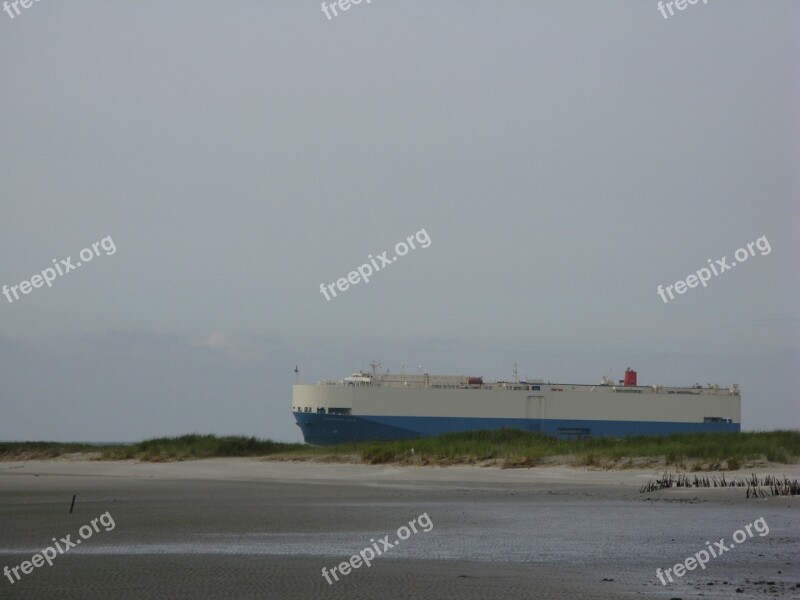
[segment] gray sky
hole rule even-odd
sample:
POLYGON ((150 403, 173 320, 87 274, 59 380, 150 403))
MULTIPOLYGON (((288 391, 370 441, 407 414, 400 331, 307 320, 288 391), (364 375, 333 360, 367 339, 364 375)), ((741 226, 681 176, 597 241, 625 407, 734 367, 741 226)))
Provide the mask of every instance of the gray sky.
POLYGON ((110 235, 117 253, 100 256, 10 304, 0 295, 0 439, 131 440, 196 431, 300 440, 290 412, 295 364, 305 382, 341 377, 377 358, 387 367, 508 378, 516 361, 521 375, 587 384, 634 366, 643 385, 741 384, 743 429, 800 428, 796 383, 800 356, 800 203, 800 42, 796 35, 800 2, 702 1, 664 20, 653 1, 480 2, 372 0, 328 20, 314 1, 40 1, 12 19, 0 11, 0 285, 15 285, 110 235), (433 241, 327 302, 320 289, 423 227, 433 241), (672 284, 762 236, 772 248, 664 304, 655 288, 672 284))

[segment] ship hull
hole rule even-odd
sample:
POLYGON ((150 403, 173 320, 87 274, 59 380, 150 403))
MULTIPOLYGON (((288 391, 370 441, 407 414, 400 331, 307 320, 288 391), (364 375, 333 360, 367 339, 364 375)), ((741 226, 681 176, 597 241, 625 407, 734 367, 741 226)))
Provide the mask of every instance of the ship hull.
POLYGON ((450 417, 368 416, 336 415, 296 412, 294 416, 306 442, 318 446, 332 445, 355 441, 394 440, 440 435, 446 433, 507 428, 545 434, 561 439, 578 439, 596 436, 619 437, 638 435, 666 435, 684 433, 740 432, 740 423, 696 423, 653 421, 628 421, 564 419, 523 419, 450 417))

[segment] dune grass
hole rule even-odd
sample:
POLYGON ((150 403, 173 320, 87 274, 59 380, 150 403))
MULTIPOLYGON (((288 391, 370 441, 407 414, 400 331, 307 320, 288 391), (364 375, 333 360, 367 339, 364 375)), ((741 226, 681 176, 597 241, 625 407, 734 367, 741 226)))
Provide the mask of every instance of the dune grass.
POLYGON ((150 461, 169 460, 180 460, 219 457, 239 457, 268 456, 276 453, 302 449, 306 445, 262 440, 254 437, 234 436, 217 437, 213 435, 189 434, 184 436, 155 438, 143 441, 136 444, 106 449, 103 453, 104 459, 129 459, 133 458, 150 461))
POLYGON ((689 469, 736 469, 748 462, 763 460, 787 464, 794 463, 800 456, 800 431, 785 431, 705 434, 683 434, 668 436, 641 436, 618 439, 600 438, 566 441, 543 435, 508 429, 445 434, 440 436, 394 441, 360 442, 324 447, 261 440, 254 437, 190 434, 177 437, 154 438, 130 445, 112 444, 101 446, 87 444, 36 442, 0 443, 0 460, 51 458, 78 453, 102 460, 137 459, 147 461, 168 461, 220 457, 265 457, 281 460, 321 460, 375 464, 408 464, 431 465, 464 464, 498 464, 505 467, 522 467, 548 463, 623 468, 659 462, 689 469))
POLYGON ((399 462, 446 463, 471 463, 501 459, 505 466, 531 466, 557 458, 569 464, 579 465, 632 466, 637 459, 664 460, 665 464, 683 466, 687 462, 710 467, 736 469, 744 461, 763 460, 780 463, 793 463, 800 455, 800 431, 702 434, 681 434, 669 436, 640 436, 617 439, 609 438, 591 438, 580 440, 565 441, 542 435, 507 429, 447 434, 436 437, 402 441, 374 443, 337 447, 330 450, 346 452, 360 451, 364 461, 371 463, 399 462))
POLYGON ((45 442, 0 442, 0 460, 41 459, 56 458, 63 455, 79 453, 97 453, 107 446, 99 446, 91 444, 79 443, 45 442))
POLYGON ((265 456, 276 453, 307 448, 304 444, 292 444, 241 436, 228 436, 220 437, 212 435, 190 434, 184 436, 155 438, 132 444, 112 444, 100 445, 80 443, 40 442, 0 442, 0 460, 41 459, 56 458, 67 455, 82 454, 96 459, 111 460, 136 459, 150 461, 182 460, 195 458, 265 456))

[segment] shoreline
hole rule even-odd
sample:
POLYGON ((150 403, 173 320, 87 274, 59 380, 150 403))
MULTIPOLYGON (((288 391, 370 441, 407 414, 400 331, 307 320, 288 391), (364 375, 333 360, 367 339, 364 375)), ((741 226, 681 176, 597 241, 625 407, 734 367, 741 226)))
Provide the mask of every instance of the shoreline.
POLYGON ((666 456, 652 457, 623 457, 619 460, 597 461, 588 464, 576 455, 550 456, 534 462, 522 462, 515 458, 496 458, 484 459, 462 458, 445 458, 427 459, 419 456, 385 461, 370 461, 357 453, 347 454, 311 454, 307 455, 277 454, 245 456, 177 457, 108 457, 99 452, 73 452, 52 457, 30 456, 0 456, 0 471, 6 469, 8 465, 30 463, 121 463, 154 464, 189 463, 200 461, 250 460, 277 463, 327 465, 382 466, 392 466, 400 468, 444 468, 473 467, 483 469, 519 470, 558 468, 568 468, 578 470, 620 472, 651 471, 659 475, 667 471, 677 474, 684 473, 691 476, 701 474, 723 476, 727 478, 740 477, 743 472, 749 475, 755 471, 773 471, 792 472, 800 476, 800 461, 796 460, 790 463, 776 462, 760 459, 745 461, 736 468, 722 468, 719 464, 709 465, 704 461, 686 459, 676 463, 668 462, 666 456))
MULTIPOLYGON (((315 480, 328 479, 341 482, 341 474, 346 473, 357 480, 378 477, 401 478, 407 481, 457 480, 462 477, 465 481, 551 482, 590 484, 640 484, 662 476, 665 470, 674 474, 721 477, 723 473, 727 480, 744 480, 753 474, 785 476, 791 479, 800 478, 800 464, 765 463, 756 467, 743 468, 733 471, 690 471, 682 469, 657 467, 610 469, 563 464, 527 467, 503 468, 497 465, 456 464, 446 465, 368 464, 361 462, 342 462, 278 460, 268 457, 205 458, 157 462, 132 459, 97 460, 64 456, 50 459, 16 460, 0 461, 0 477, 31 476, 67 476, 172 478, 179 479, 209 478, 215 480, 260 480, 278 477, 296 481, 309 477, 315 480)), ((693 488, 669 488, 673 490, 703 491, 715 489, 745 491, 742 487, 708 488, 693 488)))

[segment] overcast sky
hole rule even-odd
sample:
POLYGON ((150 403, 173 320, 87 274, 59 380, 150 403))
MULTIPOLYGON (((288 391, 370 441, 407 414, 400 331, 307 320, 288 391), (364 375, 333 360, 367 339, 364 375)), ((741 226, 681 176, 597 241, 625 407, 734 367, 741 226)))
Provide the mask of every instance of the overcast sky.
POLYGON ((612 367, 615 380, 631 365, 645 385, 740 384, 745 430, 799 427, 800 253, 800 2, 788 1, 702 1, 664 20, 654 0, 514 2, 372 0, 328 20, 317 1, 40 1, 13 18, 0 11, 0 286, 23 282, 110 235, 115 247, 11 303, 0 295, 0 439, 124 441, 196 431, 301 440, 290 410, 295 364, 304 382, 341 377, 378 359, 384 367, 509 379, 516 361, 520 375, 594 384, 612 367), (319 284, 330 284, 424 227, 432 241, 327 302, 319 284), (657 291, 725 256, 738 265, 664 304, 657 291), (735 262, 734 251, 765 235, 772 251, 735 262))

